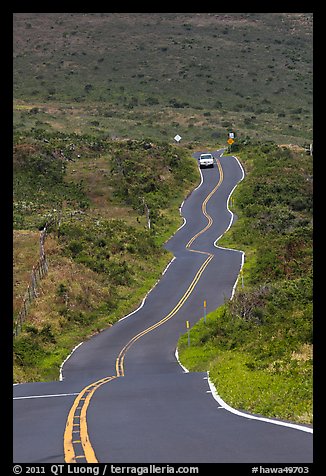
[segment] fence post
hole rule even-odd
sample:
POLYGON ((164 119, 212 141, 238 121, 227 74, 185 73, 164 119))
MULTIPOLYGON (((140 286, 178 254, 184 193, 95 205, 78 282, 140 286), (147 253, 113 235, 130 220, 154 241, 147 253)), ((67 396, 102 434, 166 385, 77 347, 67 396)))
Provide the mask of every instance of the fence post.
POLYGON ((40 262, 40 268, 39 266, 40 272, 40 277, 42 278, 44 275, 43 260, 41 257, 40 262))
POLYGON ((151 228, 150 211, 145 201, 144 196, 143 198, 143 202, 145 214, 146 216, 148 230, 149 229, 151 228))
MULTIPOLYGON (((19 314, 19 322, 20 330, 22 329, 23 321, 24 320, 26 315, 24 311, 23 313, 22 310, 19 314), (24 313, 24 317, 23 319, 23 315, 24 313)), ((17 334, 18 332, 18 325, 17 327, 17 334)), ((25 309, 24 307, 23 311, 25 309)))
POLYGON ((41 278, 40 267, 40 261, 39 261, 36 266, 37 276, 38 282, 39 282, 41 278))
POLYGON ((60 228, 62 216, 62 210, 60 210, 58 214, 57 232, 57 236, 59 239, 60 233, 60 228))
POLYGON ((30 286, 29 284, 27 290, 28 294, 29 302, 30 303, 32 299, 30 290, 30 286))
POLYGON ((33 268, 31 278, 32 289, 33 297, 34 298, 38 296, 37 291, 37 286, 35 272, 35 268, 33 265, 33 268))
POLYGON ((44 254, 44 245, 46 230, 46 224, 44 228, 41 232, 40 235, 40 258, 42 258, 44 254))
POLYGON ((45 271, 45 275, 48 271, 48 266, 46 258, 46 256, 44 253, 44 261, 45 271))

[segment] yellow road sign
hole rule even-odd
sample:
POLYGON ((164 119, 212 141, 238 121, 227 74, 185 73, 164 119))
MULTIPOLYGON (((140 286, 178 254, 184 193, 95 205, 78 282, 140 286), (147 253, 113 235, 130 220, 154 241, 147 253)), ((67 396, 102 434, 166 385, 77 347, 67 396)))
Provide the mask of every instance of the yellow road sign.
POLYGON ((227 141, 229 145, 232 145, 234 142, 235 141, 231 138, 230 137, 227 141))

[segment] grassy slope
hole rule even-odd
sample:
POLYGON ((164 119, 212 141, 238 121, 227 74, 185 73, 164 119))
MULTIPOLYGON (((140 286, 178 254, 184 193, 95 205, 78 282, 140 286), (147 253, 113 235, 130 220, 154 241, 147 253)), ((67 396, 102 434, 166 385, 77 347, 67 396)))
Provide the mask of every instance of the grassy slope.
POLYGON ((14 182, 15 270, 15 293, 14 318, 17 314, 28 280, 28 272, 38 257, 38 236, 35 230, 44 226, 45 221, 60 210, 62 214, 60 229, 53 229, 45 244, 49 267, 48 275, 42 280, 38 297, 32 304, 23 331, 14 341, 15 381, 54 379, 58 377, 58 369, 65 357, 76 344, 113 323, 136 307, 158 278, 171 257, 162 247, 163 242, 180 226, 179 206, 185 196, 199 180, 196 164, 187 151, 164 144, 152 144, 140 141, 117 142, 99 141, 92 137, 60 134, 33 134, 16 139, 14 154, 14 182), (151 227, 149 232, 144 211, 143 198, 150 209, 151 227))
POLYGON ((75 13, 19 13, 14 15, 14 70, 15 124, 21 130, 37 127, 86 133, 90 131, 114 137, 131 137, 148 137, 171 140, 177 132, 186 141, 216 141, 232 128, 237 134, 271 138, 281 143, 311 141, 312 133, 312 14, 306 13, 211 13, 140 13, 89 14, 75 13))
POLYGON ((304 152, 292 151, 268 144, 243 146, 237 153, 248 173, 245 180, 237 187, 234 196, 235 211, 240 217, 224 238, 219 242, 222 246, 243 249, 247 255, 243 271, 244 281, 243 289, 240 278, 234 299, 209 315, 206 326, 202 319, 191 331, 191 347, 187 347, 187 335, 183 336, 179 343, 179 355, 183 364, 191 370, 208 370, 221 396, 232 406, 267 416, 282 418, 302 423, 312 423, 312 208, 311 159, 304 152))

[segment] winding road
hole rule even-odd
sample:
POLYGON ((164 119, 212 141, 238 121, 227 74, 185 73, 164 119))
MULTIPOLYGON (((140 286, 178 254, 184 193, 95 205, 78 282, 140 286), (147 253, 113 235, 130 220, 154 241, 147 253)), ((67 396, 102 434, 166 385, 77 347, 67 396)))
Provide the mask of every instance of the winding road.
POLYGON ((189 373, 177 362, 176 349, 178 337, 186 331, 186 320, 192 325, 203 315, 203 302, 207 301, 207 312, 214 310, 231 296, 243 261, 243 252, 219 248, 214 242, 229 228, 234 218, 228 207, 228 201, 233 189, 243 177, 243 169, 234 156, 223 156, 223 150, 213 152, 215 163, 213 169, 202 170, 202 181, 182 205, 183 225, 165 246, 175 255, 159 281, 136 311, 76 348, 62 367, 62 381, 14 385, 14 462, 21 463, 84 463, 88 462, 135 463, 312 463, 312 429, 237 411, 229 407, 218 397, 205 372, 189 373))

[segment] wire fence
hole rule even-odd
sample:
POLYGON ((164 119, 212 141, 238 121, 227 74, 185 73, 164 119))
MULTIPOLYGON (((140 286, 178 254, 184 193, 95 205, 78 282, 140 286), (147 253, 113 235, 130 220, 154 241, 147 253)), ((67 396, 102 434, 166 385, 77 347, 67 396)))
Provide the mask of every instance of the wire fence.
MULTIPOLYGON (((30 306, 34 299, 38 297, 40 293, 40 282, 47 273, 49 268, 45 250, 45 241, 47 236, 51 230, 56 229, 59 231, 60 225, 62 220, 77 219, 80 214, 84 215, 86 213, 81 210, 74 210, 63 214, 61 209, 57 214, 48 221, 40 232, 39 244, 40 254, 39 259, 32 269, 28 286, 24 295, 19 313, 13 324, 13 336, 16 337, 22 331, 23 325, 27 318, 30 306)), ((146 216, 148 224, 148 228, 150 228, 149 210, 146 204, 144 202, 146 216)))
POLYGON ((48 264, 45 252, 45 240, 50 228, 59 224, 60 226, 61 214, 51 219, 44 227, 41 231, 39 240, 40 244, 40 256, 38 262, 33 267, 30 278, 30 280, 23 298, 22 304, 17 318, 15 319, 13 329, 13 336, 16 337, 21 331, 28 314, 30 306, 33 301, 39 294, 41 279, 48 273, 48 264))

